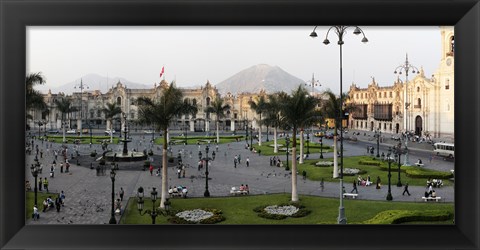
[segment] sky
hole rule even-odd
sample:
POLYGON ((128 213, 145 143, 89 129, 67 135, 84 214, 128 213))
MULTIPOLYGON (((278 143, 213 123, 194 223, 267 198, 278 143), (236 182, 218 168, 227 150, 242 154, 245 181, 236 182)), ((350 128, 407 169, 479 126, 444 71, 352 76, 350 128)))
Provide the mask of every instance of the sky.
MULTIPOLYGON (((186 87, 202 85, 209 81, 214 85, 249 67, 259 64, 278 66, 290 74, 306 81, 310 81, 313 73, 321 85, 317 90, 331 89, 335 92, 339 91, 340 71, 338 37, 333 31, 328 34, 330 45, 323 44, 329 26, 319 26, 316 30, 318 37, 313 39, 309 36, 315 26, 179 26, 137 27, 73 27, 32 26, 27 28, 27 73, 40 72, 46 77, 46 86, 57 87, 91 73, 112 77, 122 77, 132 82, 150 85, 160 82, 160 71, 164 66, 166 82, 176 81, 178 87, 186 87)), ((360 26, 369 42, 365 44, 361 42, 363 35, 353 35, 354 28, 350 27, 344 37, 343 54, 343 90, 346 91, 353 82, 363 89, 374 79, 381 86, 391 86, 398 76, 393 73, 397 67, 405 63, 406 53, 411 64, 419 68, 424 67, 426 77, 433 75, 439 65, 441 53, 440 28, 436 26, 420 27, 360 26)))

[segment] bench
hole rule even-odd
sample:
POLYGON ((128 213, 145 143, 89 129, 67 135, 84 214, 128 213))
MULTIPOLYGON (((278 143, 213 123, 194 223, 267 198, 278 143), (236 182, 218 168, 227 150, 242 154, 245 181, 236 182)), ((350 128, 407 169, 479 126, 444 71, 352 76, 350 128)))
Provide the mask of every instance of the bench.
POLYGON ((423 167, 425 165, 422 163, 415 163, 415 165, 419 167, 423 167))
POLYGON ((431 201, 435 200, 437 203, 440 199, 441 201, 441 197, 422 197, 423 201, 428 202, 426 201, 431 201))
POLYGON ((247 195, 248 193, 248 191, 244 190, 240 190, 234 187, 232 187, 232 189, 230 191, 230 195, 235 195, 233 196, 240 195, 247 195))
POLYGON ((345 198, 350 197, 354 199, 357 199, 355 198, 359 195, 358 194, 350 193, 343 193, 343 197, 345 198))

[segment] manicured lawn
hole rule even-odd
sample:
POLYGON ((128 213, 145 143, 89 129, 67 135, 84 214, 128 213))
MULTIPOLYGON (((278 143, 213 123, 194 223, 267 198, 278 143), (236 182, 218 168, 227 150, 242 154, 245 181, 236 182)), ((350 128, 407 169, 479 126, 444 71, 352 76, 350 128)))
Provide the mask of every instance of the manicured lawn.
MULTIPOLYGON (((376 182, 378 176, 380 177, 382 185, 384 186, 388 184, 388 162, 381 162, 382 166, 363 165, 358 163, 362 160, 367 160, 371 161, 372 157, 362 156, 356 156, 352 157, 344 157, 344 168, 357 168, 366 172, 359 175, 366 179, 369 174, 372 182, 376 182)), ((339 181, 332 178, 333 172, 333 167, 323 167, 315 166, 315 163, 322 161, 329 161, 333 162, 333 159, 326 159, 305 160, 303 164, 298 165, 298 173, 301 175, 304 170, 307 172, 307 178, 311 180, 319 181, 323 178, 327 182, 339 181)), ((425 186, 426 184, 427 178, 416 178, 408 176, 403 170, 406 167, 402 167, 402 170, 400 176, 402 184, 408 182, 410 186, 425 186)), ((391 181, 392 185, 396 185, 398 180, 398 165, 393 163, 392 163, 391 168, 392 174, 391 181)), ((350 188, 354 180, 357 180, 358 175, 352 176, 344 175, 344 182, 346 187, 350 188)), ((430 170, 413 166, 414 167, 408 167, 415 169, 423 174, 428 176, 428 173, 434 174, 439 171, 430 170)), ((449 179, 442 179, 445 186, 454 185, 449 179)), ((289 165, 291 168, 291 161, 289 165)))
MULTIPOLYGON (((215 136, 187 136, 187 143, 190 145, 196 145, 197 143, 204 144, 208 144, 209 140, 211 145, 216 144, 216 141, 217 137, 215 136)), ((218 144, 222 144, 236 142, 238 137, 238 141, 240 141, 244 140, 244 136, 240 135, 236 135, 238 136, 220 136, 220 143, 218 144)), ((176 144, 182 144, 186 141, 184 136, 174 136, 170 137, 171 142, 172 142, 176 144)), ((163 144, 163 137, 160 137, 155 139, 155 144, 163 144)))
MULTIPOLYGON (((325 198, 321 197, 300 195, 300 201, 311 213, 305 217, 297 218, 287 218, 283 220, 278 220, 266 219, 258 216, 253 210, 256 207, 263 205, 274 205, 289 202, 290 198, 290 194, 273 194, 271 195, 262 195, 234 197, 210 198, 190 198, 186 199, 178 198, 170 199, 172 209, 179 210, 201 208, 212 208, 222 210, 226 220, 218 224, 336 224, 339 202, 337 198, 325 198)), ((348 223, 353 224, 358 224, 372 218, 380 212, 393 209, 400 210, 445 210, 453 213, 454 209, 454 203, 425 203, 374 201, 346 199, 344 203, 348 223)), ((123 224, 152 224, 150 215, 140 216, 137 209, 136 198, 131 198, 121 222, 123 224)), ((167 218, 163 216, 158 216, 156 222, 158 224, 168 224, 167 218)), ((151 209, 152 203, 148 199, 145 203, 145 209, 151 209)), ((158 208, 158 200, 156 205, 158 208)))
MULTIPOLYGON (((275 155, 285 155, 286 151, 286 148, 285 139, 279 139, 277 140, 277 144, 279 144, 278 149, 278 153, 273 152, 274 148, 274 146, 273 148, 274 143, 273 139, 268 142, 262 142, 262 146, 258 146, 258 141, 256 144, 254 141, 253 146, 257 152, 261 149, 261 155, 268 155, 266 156, 275 155)), ((311 142, 309 144, 309 148, 310 154, 316 153, 320 153, 321 143, 311 142)), ((329 152, 333 152, 333 148, 324 143, 323 142, 322 149, 323 153, 329 152)), ((297 140, 297 154, 299 154, 300 150, 300 140, 297 140)), ((307 152, 307 146, 306 141, 305 139, 304 148, 304 154, 308 153, 307 152)), ((291 148, 292 144, 290 141, 289 147, 289 151, 291 151, 291 148)), ((250 143, 250 141, 247 142, 250 143)))
MULTIPOLYGON (((34 201, 35 197, 34 191, 30 191, 26 192, 26 208, 25 213, 26 219, 30 219, 33 212, 34 201)), ((51 193, 37 192, 37 206, 39 210, 40 214, 43 208, 43 202, 49 195, 53 199, 55 199, 58 195, 58 193, 51 193)))
MULTIPOLYGON (((80 140, 81 145, 82 144, 89 144, 90 142, 90 136, 83 135, 82 137, 78 136, 73 136, 69 135, 65 137, 67 141, 66 143, 68 143, 73 144, 76 140, 80 140)), ((110 136, 92 136, 92 144, 101 144, 103 140, 107 140, 107 141, 110 145, 110 136)), ((48 141, 58 143, 63 143, 63 136, 60 136, 56 135, 54 136, 48 136, 48 141)), ((113 138, 113 144, 118 144, 119 140, 119 138, 115 136, 113 138)))

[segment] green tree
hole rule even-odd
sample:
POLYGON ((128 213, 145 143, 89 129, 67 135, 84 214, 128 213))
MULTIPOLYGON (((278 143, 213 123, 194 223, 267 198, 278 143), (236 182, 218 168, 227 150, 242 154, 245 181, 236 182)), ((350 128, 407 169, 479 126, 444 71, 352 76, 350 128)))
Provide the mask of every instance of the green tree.
POLYGON ((212 105, 205 108, 205 112, 210 113, 214 113, 216 116, 216 120, 215 118, 216 123, 216 127, 217 143, 220 143, 219 134, 219 121, 220 119, 225 117, 225 112, 230 109, 230 105, 226 104, 224 106, 223 101, 223 99, 216 97, 216 99, 210 104, 212 105))
POLYGON ((164 89, 159 100, 154 100, 144 97, 138 99, 139 105, 139 120, 145 122, 153 124, 160 130, 163 131, 162 169, 162 188, 160 204, 160 208, 164 208, 165 204, 164 203, 168 194, 168 189, 167 182, 168 178, 167 165, 167 149, 168 145, 167 138, 167 133, 170 123, 174 121, 178 115, 188 114, 189 111, 193 112, 195 108, 187 102, 182 101, 184 94, 171 83, 168 88, 164 89))
POLYGON ((292 130, 292 167, 291 171, 292 185, 292 202, 298 202, 297 181, 297 173, 296 150, 297 143, 296 140, 296 135, 299 129, 306 124, 308 124, 318 117, 318 111, 315 109, 318 102, 313 96, 308 95, 308 92, 300 85, 297 89, 292 92, 291 96, 284 96, 282 99, 282 106, 281 110, 282 116, 282 122, 284 126, 289 126, 292 130))
POLYGON ((66 125, 65 118, 66 120, 66 115, 71 113, 74 112, 78 111, 78 109, 77 108, 72 106, 72 103, 70 99, 66 98, 61 98, 63 99, 55 99, 55 103, 56 107, 61 113, 62 128, 63 134, 63 142, 66 142, 65 133, 66 125))
MULTIPOLYGON (((44 76, 39 72, 37 73, 31 73, 26 76, 26 110, 37 109, 42 110, 46 110, 47 106, 43 98, 43 95, 38 91, 34 89, 34 86, 44 84, 45 82, 44 76)), ((29 114, 26 115, 27 119, 33 119, 33 117, 29 114)))
POLYGON ((122 113, 122 111, 120 107, 115 104, 117 103, 107 103, 105 107, 100 110, 105 114, 105 118, 110 122, 110 143, 113 143, 113 118, 117 115, 122 113))
POLYGON ((262 119, 262 115, 267 109, 267 103, 264 95, 261 95, 257 100, 256 102, 252 101, 249 101, 250 108, 254 110, 259 116, 258 125, 259 123, 259 132, 258 145, 261 146, 262 138, 261 139, 262 133, 262 125, 263 121, 262 119))
POLYGON ((266 104, 266 110, 264 120, 264 124, 273 128, 274 130, 274 153, 278 153, 278 149, 277 136, 278 128, 281 127, 281 118, 280 114, 281 108, 281 100, 282 96, 288 95, 284 92, 279 92, 272 94, 268 95, 268 101, 266 104))

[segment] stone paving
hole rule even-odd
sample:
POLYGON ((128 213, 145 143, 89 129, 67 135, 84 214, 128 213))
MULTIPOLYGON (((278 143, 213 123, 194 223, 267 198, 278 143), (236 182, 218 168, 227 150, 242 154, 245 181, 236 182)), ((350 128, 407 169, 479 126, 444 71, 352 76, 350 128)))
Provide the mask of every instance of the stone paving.
MULTIPOLYGON (((49 178, 49 192, 58 193, 63 190, 66 196, 65 205, 58 214, 55 209, 45 212, 40 212, 41 219, 37 221, 27 220, 27 224, 106 224, 110 220, 112 183, 108 172, 103 176, 97 176, 95 169, 90 169, 90 165, 81 161, 78 167, 75 160, 70 160, 71 165, 69 173, 60 173, 58 160, 54 179, 47 176, 54 157, 51 148, 47 153, 46 148, 47 144, 35 140, 35 144, 39 144, 39 148, 43 148, 44 154, 40 161, 43 165, 43 173, 39 176, 49 178)), ((245 149, 245 141, 220 145, 215 160, 209 163, 209 191, 212 196, 229 196, 230 187, 248 183, 251 195, 260 194, 291 192, 291 181, 289 172, 276 167, 269 166, 269 156, 261 156, 245 149), (234 167, 233 161, 234 155, 241 155, 241 163, 234 167), (245 159, 250 158, 250 166, 246 168, 245 159)), ((184 153, 183 162, 187 164, 186 173, 186 178, 178 178, 174 167, 168 167, 168 186, 180 185, 188 187, 188 197, 202 197, 205 190, 205 176, 204 169, 197 171, 199 145, 180 145, 173 147, 173 157, 182 149, 184 153)), ((125 191, 125 196, 121 206, 124 207, 128 198, 135 197, 136 191, 140 186, 144 187, 147 197, 154 186, 159 190, 161 186, 161 177, 147 171, 135 170, 118 170, 115 179, 115 191, 116 197, 121 186, 125 191)), ((318 181, 302 180, 299 174, 298 183, 298 193, 327 197, 337 197, 341 186, 337 183, 325 182, 322 190, 318 181)), ((402 196, 403 188, 392 185, 393 201, 403 201, 420 202, 426 187, 409 186, 411 196, 402 196)), ((384 185, 379 191, 373 186, 365 187, 359 186, 359 199, 378 200, 385 200, 387 189, 385 180, 384 185)), ((344 146, 345 156, 366 154, 365 146, 345 141, 344 146)), ((454 187, 442 187, 436 191, 444 202, 454 202, 454 187)), ((453 163, 435 159, 430 166, 434 168, 447 169, 453 169, 453 163)), ((80 155, 88 155, 94 149, 101 153, 100 145, 80 145, 80 155)), ((34 181, 29 168, 34 158, 34 151, 31 155, 26 155, 26 179, 33 183, 34 181)), ((134 140, 129 147, 148 147, 148 143, 139 144, 143 136, 134 136, 134 140)), ((155 157, 153 164, 157 168, 160 164, 160 157, 155 157)), ((344 183, 346 190, 350 191, 352 183, 344 183)), ((155 146, 153 150, 156 155, 160 155, 160 150, 155 146)), ((416 149, 412 146, 412 155, 417 150, 427 150, 420 147, 416 149)), ((310 158, 318 159, 319 154, 311 154, 310 158)), ((332 153, 324 153, 325 158, 332 157, 332 153)), ((332 140, 324 140, 325 144, 333 144, 332 140)), ((61 144, 53 144, 53 149, 59 148, 61 144)), ((387 147, 389 143, 382 143, 382 149, 387 147)), ((205 146, 201 145, 201 150, 205 155, 205 146)), ((143 162, 132 163, 137 164, 139 169, 143 162)), ((358 139, 368 141, 368 137, 358 139)), ((117 145, 113 145, 112 149, 117 149, 117 145)), ((285 161, 285 154, 280 158, 285 161)), ((211 150, 216 149, 212 145, 211 150)))

